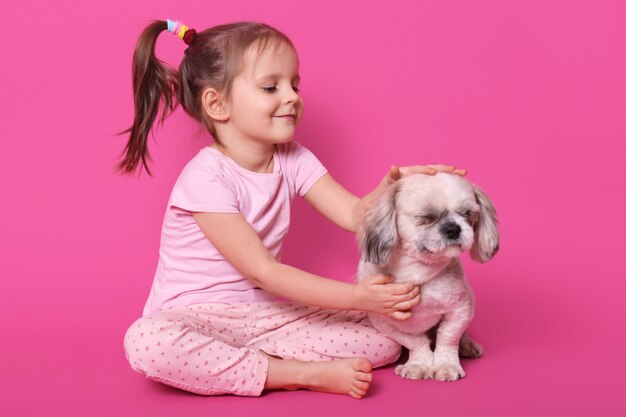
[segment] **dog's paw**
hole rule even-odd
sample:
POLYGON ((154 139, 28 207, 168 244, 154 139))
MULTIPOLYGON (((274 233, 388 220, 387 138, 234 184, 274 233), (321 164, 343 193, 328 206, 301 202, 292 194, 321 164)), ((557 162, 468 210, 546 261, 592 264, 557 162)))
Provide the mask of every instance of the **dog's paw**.
POLYGON ((460 342, 459 349, 459 356, 463 358, 478 358, 482 356, 484 352, 484 347, 469 337, 464 335, 460 342))
POLYGON ((435 380, 442 381, 454 381, 464 377, 465 373, 463 369, 460 365, 445 362, 435 365, 432 369, 430 377, 435 380))
POLYGON ((406 364, 396 366, 395 373, 400 376, 407 379, 427 379, 430 377, 431 371, 430 367, 422 364, 406 364))

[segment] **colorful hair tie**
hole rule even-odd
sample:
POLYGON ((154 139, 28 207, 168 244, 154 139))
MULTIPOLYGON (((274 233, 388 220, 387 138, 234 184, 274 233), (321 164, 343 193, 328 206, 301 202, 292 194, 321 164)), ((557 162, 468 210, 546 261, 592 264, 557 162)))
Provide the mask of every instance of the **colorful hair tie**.
POLYGON ((194 29, 190 29, 185 25, 178 21, 173 21, 168 19, 167 22, 168 32, 172 33, 176 35, 181 39, 189 46, 193 40, 194 36, 196 32, 194 29))

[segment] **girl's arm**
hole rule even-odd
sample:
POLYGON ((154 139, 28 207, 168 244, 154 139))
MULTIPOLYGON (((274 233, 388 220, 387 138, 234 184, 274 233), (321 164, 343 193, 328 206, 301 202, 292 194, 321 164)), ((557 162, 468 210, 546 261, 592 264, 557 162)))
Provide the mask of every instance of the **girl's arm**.
POLYGON ((329 309, 370 311, 384 314, 397 319, 405 319, 411 316, 408 310, 419 302, 419 288, 407 283, 394 283, 393 277, 382 274, 375 274, 356 284, 350 284, 318 276, 278 262, 266 248, 256 233, 243 217, 237 213, 215 213, 193 212, 194 218, 206 236, 220 252, 235 268, 256 285, 267 291, 300 303, 329 309))
POLYGON ((360 199, 348 191, 327 174, 320 178, 311 188, 304 197, 316 210, 343 229, 356 233, 363 219, 364 215, 386 188, 402 177, 417 173, 433 175, 439 172, 447 172, 465 176, 466 170, 458 170, 452 166, 440 165, 414 166, 397 168, 394 164, 389 172, 372 192, 360 199))

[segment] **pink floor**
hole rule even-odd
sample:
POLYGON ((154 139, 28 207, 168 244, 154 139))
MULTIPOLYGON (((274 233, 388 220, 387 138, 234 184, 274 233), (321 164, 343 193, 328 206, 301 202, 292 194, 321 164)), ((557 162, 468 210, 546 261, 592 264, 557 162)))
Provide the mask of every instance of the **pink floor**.
MULTIPOLYGON (((625 364, 623 326, 624 310, 618 290, 608 279, 589 292, 591 283, 570 269, 571 284, 558 291, 543 285, 543 281, 550 279, 550 271, 537 272, 531 276, 512 269, 506 276, 493 276, 488 272, 474 280, 478 301, 478 311, 472 327, 474 336, 486 346, 484 358, 463 361, 467 377, 459 382, 407 381, 394 375, 392 367, 376 370, 374 383, 366 399, 357 401, 345 396, 304 391, 290 392, 270 391, 259 398, 217 397, 201 397, 155 383, 132 371, 126 363, 122 349, 122 340, 126 324, 122 321, 111 323, 95 309, 94 327, 89 329, 69 311, 65 313, 24 309, 3 326, 6 336, 1 345, 4 377, 1 416, 158 416, 181 415, 238 416, 297 416, 342 415, 385 416, 395 412, 401 415, 454 416, 623 416, 626 412, 624 397, 624 374, 625 364), (589 297, 602 297, 602 302, 588 310, 589 297)), ((489 269, 483 266, 472 269, 489 269)))

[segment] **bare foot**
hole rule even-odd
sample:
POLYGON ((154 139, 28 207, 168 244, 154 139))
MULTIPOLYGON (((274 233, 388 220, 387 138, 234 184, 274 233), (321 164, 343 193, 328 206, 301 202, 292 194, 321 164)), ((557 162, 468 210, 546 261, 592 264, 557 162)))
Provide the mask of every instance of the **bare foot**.
POLYGON ((360 399, 366 394, 372 379, 372 366, 369 360, 355 358, 332 361, 311 362, 307 363, 308 367, 304 367, 301 374, 300 384, 304 388, 316 391, 327 392, 342 394, 347 394, 356 399, 360 399))
POLYGON ((328 361, 303 362, 295 360, 284 360, 267 355, 269 360, 268 378, 265 385, 266 389, 279 388, 293 390, 302 388, 316 391, 343 394, 347 394, 354 398, 359 399, 366 394, 372 379, 372 364, 366 359, 354 358, 328 361))

